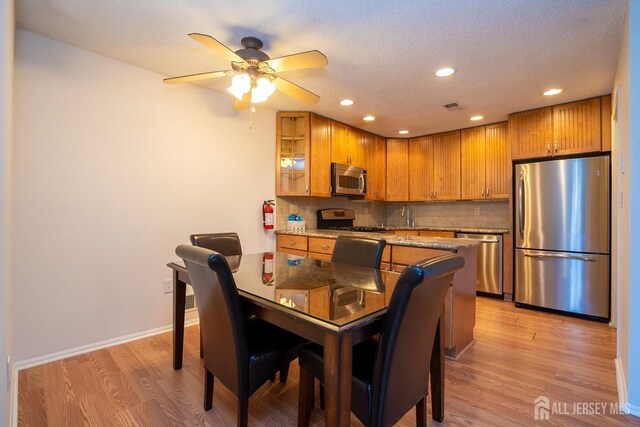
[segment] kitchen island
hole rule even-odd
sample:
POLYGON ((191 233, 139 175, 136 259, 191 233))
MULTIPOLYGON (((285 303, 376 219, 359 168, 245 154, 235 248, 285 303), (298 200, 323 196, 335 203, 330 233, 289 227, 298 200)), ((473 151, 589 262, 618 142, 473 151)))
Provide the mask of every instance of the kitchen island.
MULTIPOLYGON (((407 266, 425 259, 445 254, 456 253, 464 258, 465 266, 456 274, 445 303, 445 347, 447 356, 456 359, 473 343, 473 330, 475 323, 475 310, 477 263, 477 241, 468 239, 432 237, 392 234, 381 232, 369 233, 322 229, 297 232, 282 230, 277 230, 277 251, 296 255, 325 260, 330 260, 336 238, 341 235, 384 239, 388 242, 382 257, 381 269, 400 272, 407 266)), ((395 286, 396 280, 388 281, 387 286, 395 286)), ((386 292, 390 296, 392 292, 386 292)))

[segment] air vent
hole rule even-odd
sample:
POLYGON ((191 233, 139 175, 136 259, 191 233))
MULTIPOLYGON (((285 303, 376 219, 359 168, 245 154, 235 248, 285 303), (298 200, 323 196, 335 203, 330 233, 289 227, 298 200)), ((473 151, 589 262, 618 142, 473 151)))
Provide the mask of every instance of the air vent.
POLYGON ((185 298, 185 312, 189 312, 194 310, 196 309, 196 305, 195 296, 190 286, 189 285, 185 298))
POLYGON ((443 107, 447 109, 455 109, 459 107, 459 104, 455 102, 451 102, 453 103, 444 104, 443 107))

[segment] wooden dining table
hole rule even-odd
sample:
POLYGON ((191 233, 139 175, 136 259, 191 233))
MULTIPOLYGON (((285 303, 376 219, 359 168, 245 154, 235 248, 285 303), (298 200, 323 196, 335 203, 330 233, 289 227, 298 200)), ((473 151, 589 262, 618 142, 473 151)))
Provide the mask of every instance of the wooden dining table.
MULTIPOLYGON (((242 298, 247 315, 253 315, 318 344, 324 346, 325 415, 325 426, 349 426, 351 417, 351 383, 353 346, 379 333, 392 292, 399 277, 398 273, 336 263, 277 252, 228 256, 227 260, 232 270, 239 294, 242 298)), ((190 282, 186 268, 180 260, 167 264, 173 271, 173 351, 174 370, 181 369, 183 357, 186 287, 190 282)), ((444 349, 443 318, 441 314, 430 362, 430 375, 432 410, 432 419, 442 421, 444 417, 444 349)))

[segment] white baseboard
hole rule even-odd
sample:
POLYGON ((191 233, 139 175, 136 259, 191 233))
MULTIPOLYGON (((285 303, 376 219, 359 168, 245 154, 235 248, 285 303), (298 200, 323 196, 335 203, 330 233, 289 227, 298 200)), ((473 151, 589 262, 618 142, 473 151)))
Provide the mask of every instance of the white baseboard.
MULTIPOLYGON (((167 332, 173 329, 173 325, 163 326, 164 327, 155 328, 144 331, 123 336, 65 350, 25 360, 14 363, 14 369, 17 375, 18 371, 60 360, 82 354, 122 344, 144 338, 167 332)), ((185 321, 185 327, 197 324, 199 323, 197 316, 194 320, 189 321, 185 321)))
POLYGON ((630 404, 628 401, 628 389, 627 389, 625 373, 623 368, 621 359, 619 357, 615 359, 616 376, 619 401, 619 406, 620 412, 640 417, 640 407, 636 405, 630 404))

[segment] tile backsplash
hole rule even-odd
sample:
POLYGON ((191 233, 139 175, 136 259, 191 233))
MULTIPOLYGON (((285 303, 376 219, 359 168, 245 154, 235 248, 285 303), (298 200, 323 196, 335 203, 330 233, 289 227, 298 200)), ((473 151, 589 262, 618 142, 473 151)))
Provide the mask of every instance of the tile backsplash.
MULTIPOLYGON (((318 209, 331 208, 347 208, 355 211, 355 225, 383 225, 387 226, 404 225, 405 221, 401 214, 402 207, 405 203, 387 202, 354 201, 344 197, 319 198, 311 197, 278 197, 276 201, 276 229, 286 229, 287 217, 293 213, 304 216, 307 229, 315 229, 317 225, 316 213, 318 209)), ((422 202, 406 203, 412 209, 412 216, 417 226, 438 226, 496 228, 508 228, 509 222, 509 214, 508 201, 478 201, 432 202, 426 203, 422 202)))
POLYGON ((278 197, 276 200, 276 229, 285 230, 288 216, 295 213, 304 217, 307 229, 313 229, 317 228, 317 218, 316 213, 318 209, 333 208, 346 208, 354 210, 356 219, 354 225, 365 226, 379 225, 386 222, 386 209, 385 202, 357 201, 350 200, 345 197, 317 198, 313 197, 278 197))
MULTIPOLYGON (((509 205, 507 200, 503 201, 465 201, 418 203, 406 203, 411 209, 412 218, 418 226, 439 226, 493 228, 509 228, 509 205)), ((401 215, 403 203, 388 202, 386 206, 387 210, 387 217, 385 225, 405 225, 405 220, 401 215)))

